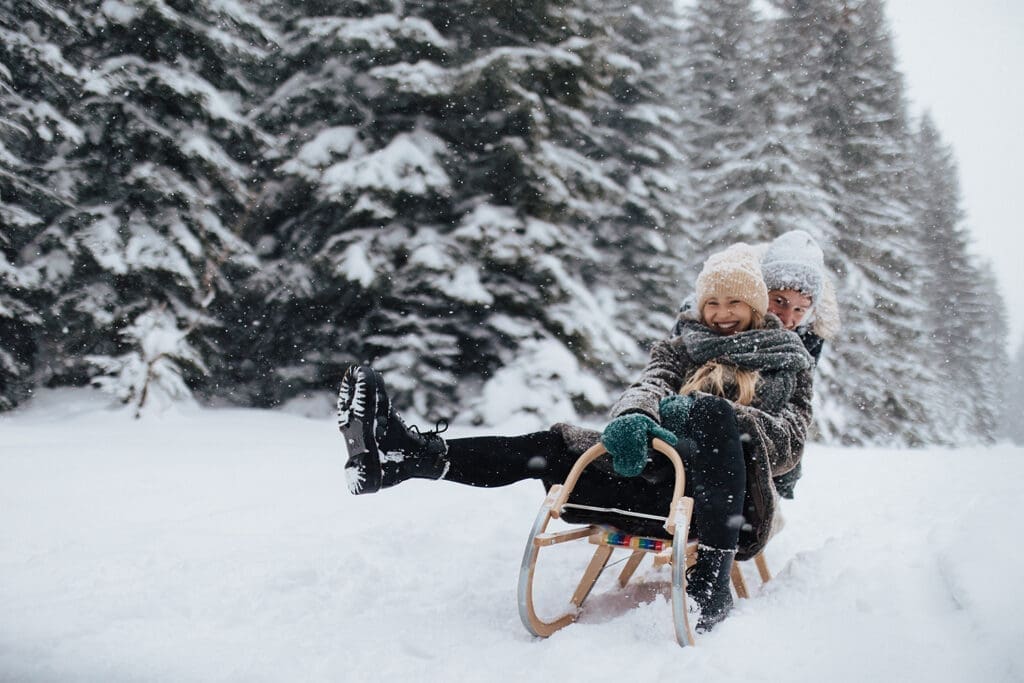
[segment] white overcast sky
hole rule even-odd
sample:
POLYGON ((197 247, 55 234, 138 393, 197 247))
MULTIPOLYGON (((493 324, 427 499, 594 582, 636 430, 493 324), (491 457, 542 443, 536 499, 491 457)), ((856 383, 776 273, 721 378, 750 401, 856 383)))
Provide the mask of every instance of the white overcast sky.
POLYGON ((975 251, 993 264, 1007 305, 1011 329, 1011 350, 1015 350, 1024 336, 1024 148, 1024 28, 1024 0, 887 0, 888 15, 901 65, 914 114, 928 108, 947 143, 953 147, 960 169, 961 188, 969 227, 974 237, 975 251))

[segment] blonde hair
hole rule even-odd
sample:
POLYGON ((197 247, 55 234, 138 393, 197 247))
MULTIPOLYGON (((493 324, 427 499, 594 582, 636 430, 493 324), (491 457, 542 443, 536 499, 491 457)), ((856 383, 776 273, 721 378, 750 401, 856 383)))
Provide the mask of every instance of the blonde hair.
POLYGON ((755 397, 759 375, 757 371, 746 370, 723 364, 716 361, 710 361, 699 368, 695 372, 679 391, 680 395, 700 391, 716 395, 733 400, 740 405, 750 405, 755 397), (734 380, 737 395, 733 397, 728 395, 727 379, 734 380))
MULTIPOLYGON (((713 360, 706 363, 695 371, 679 391, 680 395, 700 391, 716 395, 733 400, 740 405, 750 405, 755 397, 759 373, 755 371, 742 369, 713 360), (729 396, 729 379, 735 384, 736 396, 729 396)), ((760 329, 764 327, 765 316, 753 309, 750 329, 760 329)), ((701 323, 706 324, 701 311, 700 317, 701 323)))

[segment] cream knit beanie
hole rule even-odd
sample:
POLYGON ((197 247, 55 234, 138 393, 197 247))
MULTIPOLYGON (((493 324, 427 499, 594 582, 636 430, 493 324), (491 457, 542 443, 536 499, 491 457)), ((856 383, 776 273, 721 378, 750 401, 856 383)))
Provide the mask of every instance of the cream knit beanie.
POLYGON ((738 243, 707 258, 696 282, 697 312, 701 312, 708 299, 713 298, 742 300, 763 316, 768 312, 768 291, 762 276, 758 252, 752 247, 743 243, 738 243))

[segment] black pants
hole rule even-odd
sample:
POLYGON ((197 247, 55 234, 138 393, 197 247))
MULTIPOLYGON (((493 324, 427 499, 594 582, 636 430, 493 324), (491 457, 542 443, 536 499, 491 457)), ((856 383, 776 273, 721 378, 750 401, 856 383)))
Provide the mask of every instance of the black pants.
MULTIPOLYGON (((676 447, 686 467, 686 495, 694 497, 695 507, 693 525, 702 543, 715 548, 732 549, 736 548, 741 525, 746 481, 743 451, 734 411, 729 401, 702 395, 695 403, 676 447)), ((549 430, 513 437, 489 436, 449 440, 447 480, 478 487, 498 487, 526 479, 540 479, 546 487, 564 481, 577 458, 568 453, 560 435, 549 430)), ((663 516, 668 513, 675 478, 669 461, 656 453, 641 477, 622 477, 606 466, 592 465, 583 472, 569 501, 598 507, 611 507, 663 516)), ((609 523, 632 533, 665 536, 665 531, 657 521, 605 514, 574 511, 563 516, 569 522, 609 523)))

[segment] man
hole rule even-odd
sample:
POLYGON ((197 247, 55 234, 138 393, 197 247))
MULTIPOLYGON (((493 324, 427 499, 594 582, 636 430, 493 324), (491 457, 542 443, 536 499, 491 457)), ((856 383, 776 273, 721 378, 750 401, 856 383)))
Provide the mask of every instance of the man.
POLYGON ((819 360, 824 342, 833 339, 840 325, 834 288, 825 268, 823 252, 811 235, 801 230, 794 230, 783 234, 769 244, 761 260, 762 273, 769 292, 769 311, 778 316, 786 328, 798 333, 815 362, 819 360))

